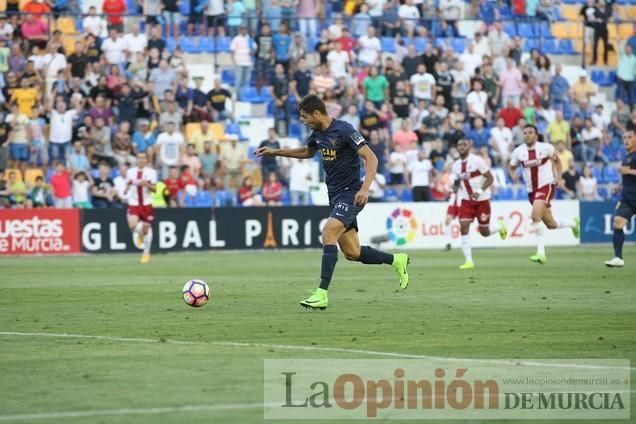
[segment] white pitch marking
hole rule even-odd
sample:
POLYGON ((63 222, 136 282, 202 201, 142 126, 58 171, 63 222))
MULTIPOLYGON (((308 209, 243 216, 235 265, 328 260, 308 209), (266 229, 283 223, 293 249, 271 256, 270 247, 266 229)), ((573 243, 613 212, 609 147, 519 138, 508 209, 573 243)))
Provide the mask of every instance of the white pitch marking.
POLYGON ((192 405, 169 407, 139 408, 106 409, 100 410, 72 411, 66 411, 28 414, 0 415, 0 421, 22 421, 27 420, 50 419, 103 416, 139 415, 148 414, 185 413, 194 412, 231 410, 242 409, 256 409, 271 406, 277 406, 280 404, 248 403, 238 403, 236 404, 214 404, 192 405))
MULTIPOLYGON (((411 359, 425 359, 450 362, 472 362, 490 364, 566 368, 585 369, 624 369, 624 367, 558 363, 548 363, 529 361, 515 361, 492 359, 459 358, 391 352, 344 348, 312 346, 291 345, 258 343, 215 341, 200 342, 163 339, 129 338, 113 336, 87 335, 60 333, 4 332, 0 332, 0 336, 20 336, 43 337, 72 338, 78 338, 126 342, 182 344, 186 345, 201 344, 235 347, 255 347, 275 349, 333 352, 411 359)), ((636 367, 629 367, 630 370, 636 370, 636 367)))

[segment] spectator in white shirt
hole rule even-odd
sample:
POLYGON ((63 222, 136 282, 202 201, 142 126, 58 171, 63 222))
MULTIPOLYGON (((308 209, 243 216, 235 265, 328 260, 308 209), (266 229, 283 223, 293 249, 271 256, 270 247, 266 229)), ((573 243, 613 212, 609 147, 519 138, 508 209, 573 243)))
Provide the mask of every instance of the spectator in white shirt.
POLYGON ((406 186, 412 190, 413 200, 417 202, 427 202, 431 200, 430 185, 431 179, 431 175, 433 168, 431 161, 427 158, 424 151, 418 151, 416 160, 409 163, 406 169, 406 186))
POLYGON ((126 49, 126 44, 124 40, 118 34, 117 29, 111 29, 110 31, 109 38, 103 41, 101 48, 105 55, 106 60, 108 64, 114 65, 118 65, 125 61, 125 57, 124 53, 126 49))
POLYGON ((290 171, 289 184, 292 206, 304 206, 309 205, 310 187, 312 180, 312 167, 310 161, 295 159, 291 159, 291 164, 290 171))
MULTIPOLYGON (((487 38, 483 36, 479 31, 475 33, 474 43, 475 47, 474 48, 474 52, 479 58, 483 58, 483 56, 491 56, 491 49, 487 38)), ((481 64, 481 59, 480 62, 481 64)))
POLYGON ((347 77, 347 70, 349 63, 349 56, 346 52, 342 50, 342 45, 338 42, 334 42, 334 50, 330 51, 327 56, 327 61, 329 65, 329 68, 333 77, 337 79, 341 77, 347 77))
POLYGON ((470 77, 474 76, 476 68, 480 66, 482 62, 482 58, 475 50, 475 43, 471 41, 468 45, 466 51, 460 55, 459 60, 464 63, 464 68, 467 72, 470 77))
POLYGON ((487 93, 483 90, 482 86, 482 82, 479 80, 475 80, 473 83, 473 89, 468 95, 466 99, 468 112, 471 119, 480 118, 486 121, 488 120, 487 105, 488 97, 487 93))
POLYGON ((496 57, 504 55, 504 50, 507 48, 511 41, 509 35, 503 31, 503 25, 500 21, 496 21, 489 30, 488 37, 487 36, 492 55, 496 57))
POLYGON ((76 109, 67 110, 65 101, 60 100, 55 103, 55 108, 51 110, 49 129, 49 140, 51 152, 51 160, 58 160, 65 164, 66 154, 70 149, 73 131, 73 121, 76 116, 76 109))
POLYGON ((507 166, 508 161, 513 147, 514 147, 512 139, 512 131, 506 127, 503 118, 499 117, 496 122, 496 126, 491 129, 490 145, 492 146, 494 155, 499 158, 503 166, 507 166))
POLYGON ((409 81, 415 101, 424 100, 429 104, 433 98, 433 92, 435 88, 436 81, 433 75, 427 72, 425 64, 419 64, 417 68, 417 73, 411 76, 409 81))
POLYGON ((398 12, 398 16, 401 18, 404 28, 406 28, 408 37, 412 37, 415 29, 417 25, 420 18, 420 12, 415 4, 413 0, 406 0, 406 2, 399 7, 398 12))
POLYGON ((376 64, 378 60, 381 50, 381 44, 379 38, 375 36, 376 31, 374 27, 371 26, 367 28, 367 34, 363 36, 358 39, 358 44, 360 48, 358 59, 363 65, 370 66, 376 64))
POLYGON ((67 63, 65 55, 56 50, 54 46, 49 46, 46 53, 42 59, 44 74, 45 72, 46 82, 45 94, 47 100, 51 100, 52 87, 58 77, 59 70, 66 70, 67 66, 67 63))
POLYGON ((125 50, 130 54, 134 55, 139 52, 144 52, 147 47, 147 38, 145 34, 141 34, 138 25, 133 25, 131 29, 131 33, 126 34, 124 37, 125 46, 125 50))
POLYGON ((104 22, 101 17, 97 15, 97 11, 95 7, 91 6, 89 10, 88 16, 85 17, 82 22, 82 27, 85 35, 88 34, 92 35, 97 38, 100 37, 104 29, 104 22))
POLYGON ((257 46, 255 42, 250 37, 245 26, 241 26, 239 34, 232 39, 230 47, 233 63, 238 69, 235 85, 236 91, 239 94, 241 87, 249 87, 253 65, 252 55, 257 46))
POLYGON ((162 175, 167 176, 170 167, 179 165, 179 162, 183 152, 184 138, 182 134, 176 130, 176 126, 174 122, 169 122, 166 126, 166 131, 159 134, 156 144, 159 150, 159 162, 162 167, 162 175))

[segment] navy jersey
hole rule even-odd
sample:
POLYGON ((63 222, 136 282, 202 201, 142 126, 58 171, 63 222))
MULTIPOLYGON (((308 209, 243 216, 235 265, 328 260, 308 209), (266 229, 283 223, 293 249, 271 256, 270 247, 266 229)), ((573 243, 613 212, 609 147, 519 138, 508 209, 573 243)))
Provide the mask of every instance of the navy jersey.
MULTIPOLYGON (((636 203, 636 176, 632 175, 622 175, 622 200, 632 203, 636 203)), ((636 170, 636 151, 630 153, 629 152, 622 162, 622 166, 630 167, 632 170, 636 170)))
POLYGON ((317 150, 321 153, 328 191, 330 197, 345 191, 352 190, 358 191, 361 187, 360 172, 360 158, 357 151, 368 143, 363 136, 347 122, 334 119, 325 131, 314 130, 308 141, 308 147, 317 150))

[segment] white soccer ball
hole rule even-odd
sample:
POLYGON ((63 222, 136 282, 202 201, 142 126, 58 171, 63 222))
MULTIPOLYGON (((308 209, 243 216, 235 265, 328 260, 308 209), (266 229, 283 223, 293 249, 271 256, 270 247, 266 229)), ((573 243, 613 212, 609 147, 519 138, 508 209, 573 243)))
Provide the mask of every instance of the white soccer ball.
POLYGON ((183 298, 186 304, 193 307, 200 307, 204 305, 209 301, 210 295, 210 290, 208 285, 204 281, 196 279, 192 279, 185 283, 182 292, 183 298))

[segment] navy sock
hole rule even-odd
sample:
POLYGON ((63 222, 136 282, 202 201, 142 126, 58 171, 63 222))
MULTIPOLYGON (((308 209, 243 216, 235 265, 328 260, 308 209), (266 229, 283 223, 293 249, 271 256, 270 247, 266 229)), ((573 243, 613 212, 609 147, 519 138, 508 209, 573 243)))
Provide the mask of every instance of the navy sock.
POLYGON ((615 256, 622 259, 622 251, 625 238, 625 235, 623 230, 614 229, 613 238, 613 244, 614 248, 615 256))
POLYGON ((388 253, 377 250, 369 246, 362 246, 360 252, 360 256, 359 261, 364 264, 387 264, 391 265, 393 262, 393 255, 388 253))
POLYGON ((321 273, 321 278, 319 288, 327 290, 330 284, 332 277, 338 258, 338 249, 336 245, 325 245, 323 248, 322 264, 321 273))

